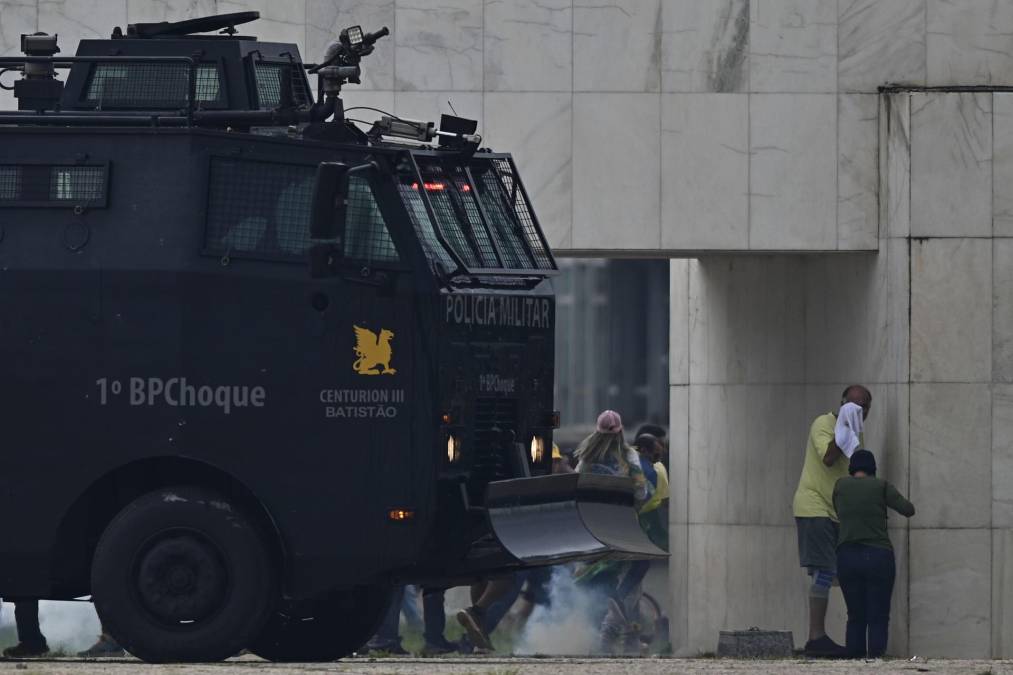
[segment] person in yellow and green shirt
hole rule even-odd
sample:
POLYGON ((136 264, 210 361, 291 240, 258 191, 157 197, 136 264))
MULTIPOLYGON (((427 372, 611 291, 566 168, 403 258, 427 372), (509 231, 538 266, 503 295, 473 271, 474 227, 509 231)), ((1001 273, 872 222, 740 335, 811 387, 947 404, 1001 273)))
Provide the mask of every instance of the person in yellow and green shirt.
MULTIPOLYGON (((812 581, 809 592, 809 633, 804 652, 807 656, 830 658, 843 657, 846 651, 826 634, 825 620, 829 599, 829 592, 836 575, 836 550, 838 534, 838 519, 833 504, 833 490, 838 479, 848 475, 848 458, 835 441, 836 413, 830 412, 816 417, 810 428, 803 467, 793 502, 793 512, 797 527, 800 566, 806 568, 812 581)), ((841 404, 854 403, 862 408, 863 419, 868 417, 873 396, 865 386, 851 385, 842 392, 841 404)))

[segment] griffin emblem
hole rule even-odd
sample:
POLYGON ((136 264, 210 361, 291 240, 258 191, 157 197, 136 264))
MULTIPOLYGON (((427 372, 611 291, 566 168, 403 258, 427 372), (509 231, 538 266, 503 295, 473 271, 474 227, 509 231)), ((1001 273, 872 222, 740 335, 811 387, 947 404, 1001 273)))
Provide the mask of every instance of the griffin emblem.
POLYGON ((353 364, 353 368, 359 375, 378 375, 383 374, 394 375, 397 371, 389 366, 392 356, 391 341, 395 334, 387 329, 381 329, 379 335, 368 329, 353 325, 356 338, 355 355, 358 357, 353 364), (378 372, 376 368, 382 368, 378 372))

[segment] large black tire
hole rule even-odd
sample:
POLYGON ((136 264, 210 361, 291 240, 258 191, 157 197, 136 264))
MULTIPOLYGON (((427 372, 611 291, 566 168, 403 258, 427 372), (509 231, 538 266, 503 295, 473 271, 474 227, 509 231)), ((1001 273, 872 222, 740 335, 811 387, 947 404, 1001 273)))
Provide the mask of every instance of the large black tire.
POLYGON ((331 593, 315 600, 312 618, 291 618, 280 612, 274 614, 257 640, 251 643, 249 650, 262 658, 277 662, 324 662, 333 661, 353 653, 368 641, 379 627, 391 598, 392 588, 376 586, 331 593))
POLYGON ((103 627, 130 653, 148 662, 185 662, 218 661, 235 655, 260 632, 273 610, 277 591, 277 575, 263 534, 243 513, 217 493, 201 488, 185 486, 162 489, 142 496, 123 509, 108 525, 95 550, 92 571, 92 596, 103 627))

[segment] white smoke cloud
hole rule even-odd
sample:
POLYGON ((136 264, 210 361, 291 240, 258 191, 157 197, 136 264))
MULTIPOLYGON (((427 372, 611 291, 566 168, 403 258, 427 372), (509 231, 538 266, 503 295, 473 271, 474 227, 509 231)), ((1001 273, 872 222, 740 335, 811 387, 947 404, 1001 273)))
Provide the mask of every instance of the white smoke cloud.
POLYGON ((568 566, 557 566, 553 570, 549 588, 550 602, 548 606, 539 605, 532 613, 514 647, 514 653, 520 655, 546 655, 583 656, 592 654, 600 647, 599 624, 595 619, 597 603, 590 593, 575 584, 572 571, 568 566))
MULTIPOLYGON (((80 601, 40 601, 40 624, 51 650, 63 651, 69 654, 88 648, 95 641, 101 630, 100 623, 92 603, 80 601)), ((14 603, 4 602, 0 611, 0 623, 11 626, 15 625, 14 612, 14 603)))

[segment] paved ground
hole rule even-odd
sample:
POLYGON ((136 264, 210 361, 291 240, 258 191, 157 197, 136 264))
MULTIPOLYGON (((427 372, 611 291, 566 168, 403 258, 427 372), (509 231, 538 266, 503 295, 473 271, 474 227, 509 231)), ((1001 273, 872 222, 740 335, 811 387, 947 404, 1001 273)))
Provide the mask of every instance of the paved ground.
POLYGON ((348 675, 665 675, 680 673, 695 675, 744 675, 758 673, 777 675, 864 675, 933 673, 939 675, 1013 675, 1013 661, 955 661, 933 660, 912 662, 901 660, 869 662, 819 662, 800 660, 768 661, 740 661, 713 659, 649 659, 481 658, 443 659, 351 659, 336 663, 279 665, 248 658, 233 660, 221 664, 148 666, 130 659, 84 661, 71 659, 37 660, 20 662, 0 661, 0 675, 81 675, 95 673, 108 673, 112 675, 196 673, 202 675, 278 675, 300 673, 338 673, 348 675))

